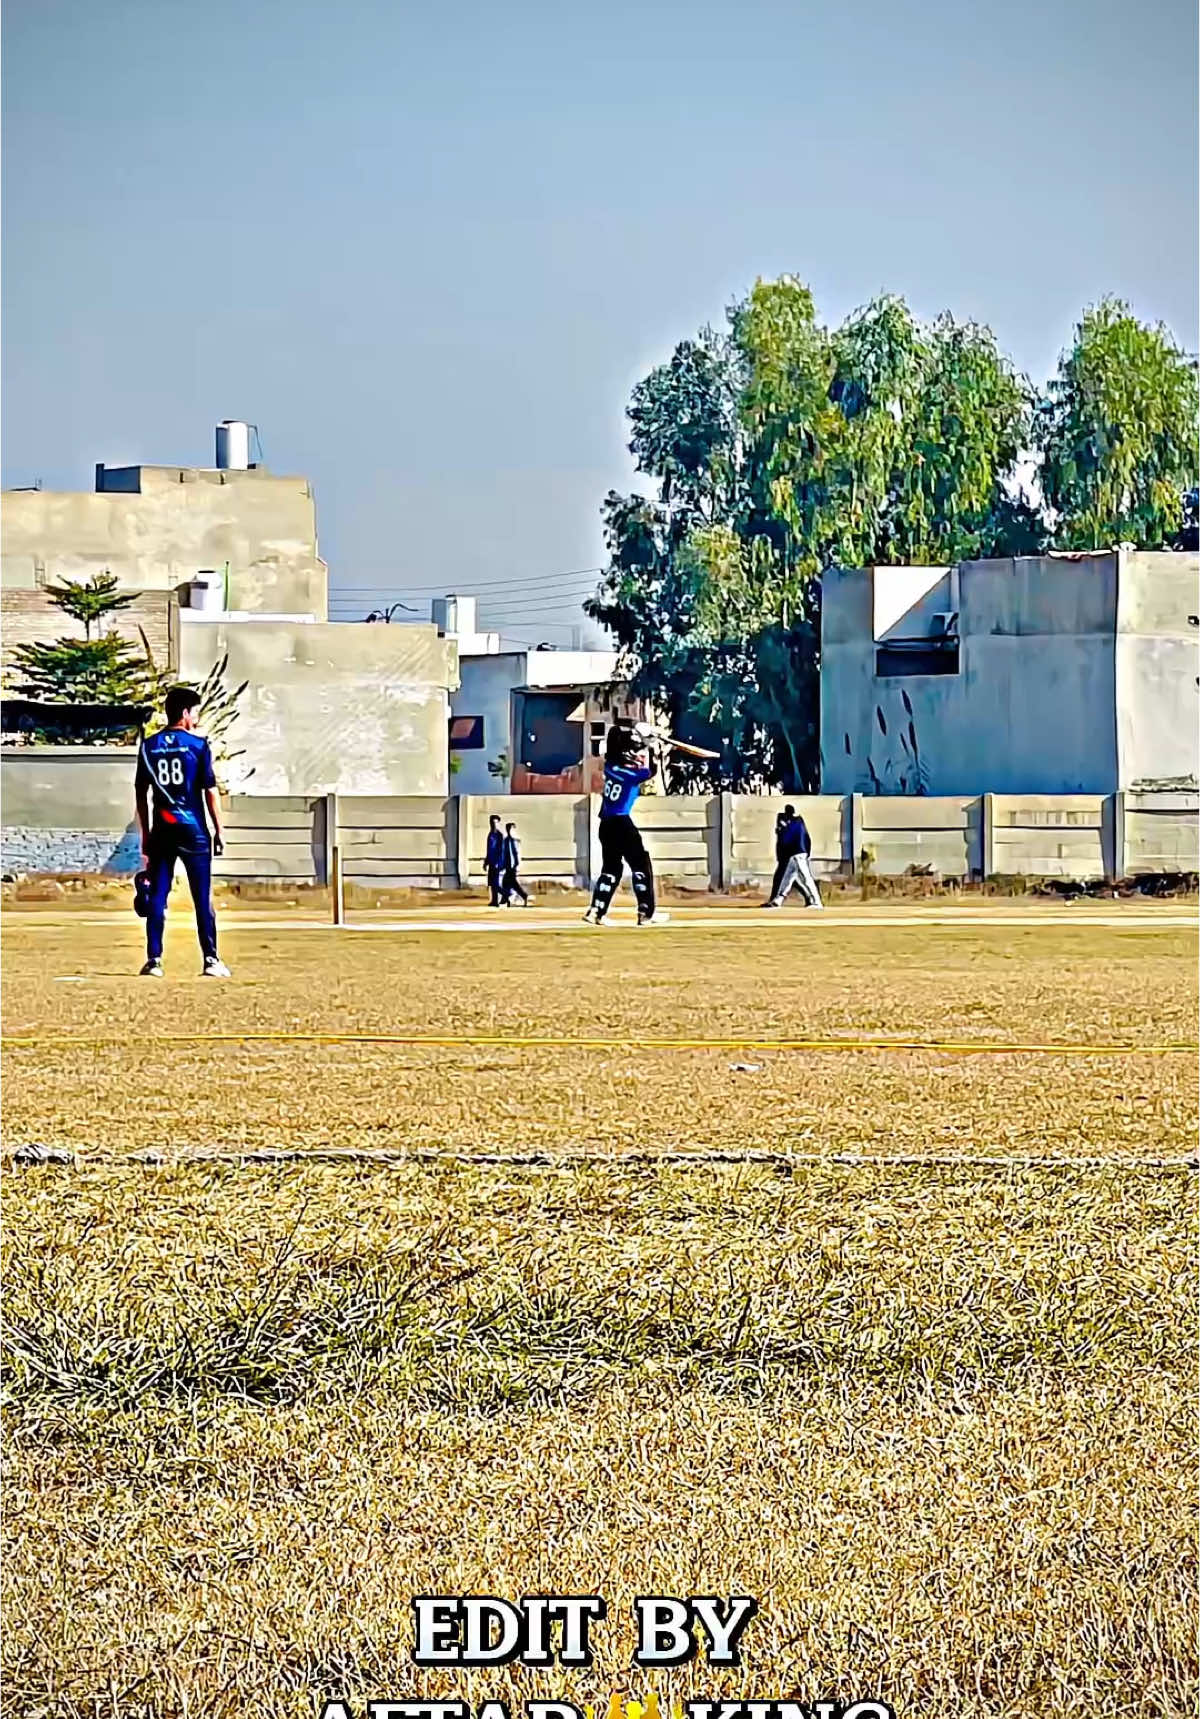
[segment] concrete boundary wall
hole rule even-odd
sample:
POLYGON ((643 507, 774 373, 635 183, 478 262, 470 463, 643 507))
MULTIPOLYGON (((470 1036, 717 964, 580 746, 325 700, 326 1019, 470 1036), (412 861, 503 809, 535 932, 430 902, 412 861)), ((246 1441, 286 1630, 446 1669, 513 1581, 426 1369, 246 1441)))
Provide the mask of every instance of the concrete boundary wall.
POLYGON ((1132 876, 1163 872, 1197 871, 1197 822, 1200 815, 1200 792, 1128 792, 1115 798, 1114 812, 1120 824, 1117 834, 1124 857, 1121 869, 1123 875, 1132 876))
POLYGON ((899 875, 914 867, 927 870, 934 876, 963 879, 984 874, 981 797, 902 798, 850 796, 852 820, 851 849, 858 866, 880 875, 899 875))
POLYGON ((1032 796, 986 796, 993 810, 987 820, 990 852, 984 854, 981 862, 984 875, 1083 878, 1124 875, 1125 869, 1117 854, 1114 803, 1120 796, 1072 796, 1068 798, 1032 796))
MULTIPOLYGON (((785 803, 795 804, 810 829, 816 875, 901 875, 912 869, 941 878, 1017 876, 1084 880, 1200 870, 1200 794, 1163 791, 1097 796, 980 795, 964 797, 808 796, 642 796, 636 815, 659 877, 699 890, 766 884, 774 868, 773 821, 785 803)), ((375 887, 474 888, 482 883, 489 816, 516 823, 527 881, 582 887, 593 882, 599 867, 597 795, 355 797, 331 795, 234 797, 225 803, 226 852, 214 869, 224 879, 327 883, 333 847, 340 849, 345 880, 375 887)), ((2 761, 3 863, 7 872, 133 872, 139 860, 132 805, 132 757, 88 748, 5 748, 2 761)))
POLYGON ((769 880, 774 866, 774 821, 785 805, 793 805, 804 819, 812 842, 812 865, 817 877, 834 875, 848 868, 851 844, 850 796, 721 796, 721 817, 728 831, 728 870, 723 881, 728 885, 749 884, 769 880))
POLYGON ((380 887, 398 884, 431 888, 451 886, 457 882, 457 865, 449 815, 454 803, 439 796, 390 797, 326 796, 327 817, 341 850, 345 881, 380 887))
POLYGON ((269 797, 235 796, 226 801, 223 812, 225 854, 216 864, 217 874, 230 879, 261 880, 309 884, 324 881, 326 839, 323 797, 269 797))
POLYGON ((82 746, 6 747, 0 754, 0 855, 5 872, 46 873, 126 873, 136 870, 141 849, 134 825, 133 784, 135 755, 82 746))
POLYGON ((457 856, 455 877, 465 888, 485 880, 485 850, 490 817, 498 817, 502 831, 507 822, 515 822, 522 855, 522 874, 531 882, 551 882, 568 886, 583 885, 589 868, 589 831, 593 818, 588 795, 460 796, 450 803, 453 816, 451 856, 457 856))

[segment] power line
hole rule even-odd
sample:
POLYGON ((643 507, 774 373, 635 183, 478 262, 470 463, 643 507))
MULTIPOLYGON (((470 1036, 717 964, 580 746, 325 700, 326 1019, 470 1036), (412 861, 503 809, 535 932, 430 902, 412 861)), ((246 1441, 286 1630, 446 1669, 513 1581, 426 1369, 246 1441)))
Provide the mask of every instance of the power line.
MULTIPOLYGON (((548 641, 546 636, 554 631, 574 631, 573 628, 564 627, 562 623, 548 623, 541 633, 540 637, 532 637, 509 632, 506 628, 503 632, 503 638, 505 642, 522 646, 530 650, 535 650, 548 641)), ((601 642, 581 643, 578 648, 587 651, 609 651, 613 648, 601 642)), ((556 643, 551 648, 574 648, 571 644, 563 646, 556 643)))
MULTIPOLYGON (((552 601, 562 598, 583 600, 595 593, 592 586, 565 586, 557 582, 553 587, 540 591, 489 592, 481 594, 479 601, 480 607, 498 607, 552 601)), ((411 598, 416 602, 421 602, 420 594, 409 591, 380 591, 358 593, 332 592, 329 596, 329 603, 353 606, 369 603, 375 604, 411 598)))
POLYGON ((480 602, 493 601, 519 600, 523 597, 553 596, 556 592, 578 590, 588 592, 595 590, 596 586, 593 582, 576 579, 572 580, 562 576, 537 585, 522 585, 484 590, 477 594, 480 602))
POLYGON ((370 586, 358 587, 339 583, 338 590, 349 595, 377 595, 397 589, 405 594, 468 595, 490 591, 556 584, 568 579, 589 578, 603 573, 604 568, 594 567, 515 576, 506 575, 499 579, 462 581, 458 590, 448 581, 427 584, 392 581, 370 586))
MULTIPOLYGON (((480 615, 511 614, 528 616, 569 610, 582 612, 582 605, 590 593, 585 592, 572 596, 568 594, 561 602, 538 599, 518 600, 494 600, 481 606, 480 615)), ((357 613, 366 606, 365 602, 347 601, 336 603, 331 600, 330 609, 342 613, 357 613)), ((415 621, 428 618, 414 614, 409 618, 415 621)), ((371 607, 379 607, 379 599, 375 599, 371 607)))
POLYGON ((495 602, 486 606, 481 612, 488 613, 502 613, 525 612, 545 613, 570 608, 580 608, 583 599, 573 599, 567 597, 560 601, 554 600, 539 601, 535 599, 506 602, 495 602))
MULTIPOLYGON (((566 603, 557 605, 543 605, 532 610, 524 609, 512 614, 512 625, 530 628, 535 622, 543 632, 571 632, 581 625, 594 624, 574 604, 566 603)), ((511 630, 507 612, 485 617, 481 624, 484 631, 501 632, 505 637, 524 643, 534 643, 511 630)), ((333 618, 343 617, 365 622, 366 616, 358 611, 344 609, 335 613, 333 618)), ((423 622, 413 617, 403 617, 392 624, 401 625, 429 625, 428 621, 423 622)))

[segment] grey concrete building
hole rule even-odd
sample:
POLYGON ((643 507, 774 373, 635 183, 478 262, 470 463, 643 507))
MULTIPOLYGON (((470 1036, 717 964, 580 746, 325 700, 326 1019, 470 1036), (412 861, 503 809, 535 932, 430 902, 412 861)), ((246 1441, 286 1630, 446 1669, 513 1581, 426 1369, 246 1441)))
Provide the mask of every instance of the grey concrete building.
POLYGON ((883 567, 832 572, 822 580, 821 781, 825 793, 964 795, 983 793, 1066 794, 1195 789, 1200 775, 1198 581, 1200 557, 1193 553, 1113 551, 962 563, 953 568, 883 567))
POLYGON ((451 693, 458 685, 457 653, 432 625, 229 620, 219 616, 187 619, 183 610, 181 677, 199 682, 216 661, 228 657, 227 685, 248 684, 225 746, 237 754, 222 768, 228 790, 269 796, 337 792, 349 796, 444 795, 449 789, 448 737, 451 693))
POLYGON ((94 492, 10 491, 4 494, 3 588, 35 591, 64 578, 83 580, 103 571, 113 572, 124 589, 178 592, 185 603, 187 588, 201 570, 228 577, 223 606, 232 611, 301 614, 323 621, 327 615, 327 568, 318 551, 313 493, 306 478, 274 475, 260 467, 241 470, 148 465, 114 469, 100 465, 94 492))
MULTIPOLYGON (((160 667, 197 682, 223 657, 228 657, 227 686, 249 682, 224 750, 235 755, 217 763, 227 791, 282 795, 341 793, 351 795, 446 794, 449 784, 448 735, 451 691, 458 686, 457 647, 431 626, 328 623, 327 567, 318 551, 314 497, 306 478, 276 475, 248 463, 248 426, 231 422, 217 429, 217 466, 97 466, 95 492, 9 491, 3 497, 2 587, 6 666, 14 644, 69 634, 76 625, 51 603, 47 588, 64 579, 83 580, 108 570, 124 590, 142 593, 137 604, 113 616, 113 628, 134 641, 145 631, 160 667)), ((46 781, 66 781, 62 768, 50 772, 46 781)))

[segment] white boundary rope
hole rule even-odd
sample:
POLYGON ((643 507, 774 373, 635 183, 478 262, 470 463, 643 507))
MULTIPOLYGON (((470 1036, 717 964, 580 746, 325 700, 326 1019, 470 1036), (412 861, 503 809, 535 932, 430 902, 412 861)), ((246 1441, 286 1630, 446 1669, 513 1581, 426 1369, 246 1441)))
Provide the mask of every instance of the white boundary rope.
POLYGON ((754 1164, 780 1168, 805 1167, 856 1168, 1042 1169, 1068 1171, 1103 1169, 1200 1171, 1200 1157, 1124 1157, 1112 1154, 1073 1158, 1028 1154, 958 1156, 951 1154, 869 1154, 710 1149, 649 1151, 536 1150, 513 1152, 427 1147, 397 1148, 292 1148, 184 1150, 177 1153, 146 1151, 125 1156, 88 1157, 71 1150, 32 1142, 16 1146, 7 1156, 13 1164, 113 1169, 128 1166, 157 1169, 204 1164, 232 1164, 243 1167, 283 1164, 373 1164, 387 1167, 434 1164, 523 1168, 618 1167, 735 1165, 754 1164))

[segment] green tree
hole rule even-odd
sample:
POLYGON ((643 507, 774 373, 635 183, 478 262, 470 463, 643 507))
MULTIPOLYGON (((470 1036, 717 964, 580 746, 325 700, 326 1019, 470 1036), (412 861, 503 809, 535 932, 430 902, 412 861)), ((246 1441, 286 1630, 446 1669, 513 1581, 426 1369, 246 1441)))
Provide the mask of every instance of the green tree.
MULTIPOLYGON (((638 384, 629 411, 637 469, 658 481, 657 498, 611 494, 603 507, 610 561, 590 613, 613 631, 636 691, 658 701, 682 735, 695 723, 726 744, 707 781, 741 788, 777 782, 796 789, 815 786, 818 770, 819 577, 830 566, 1014 552, 1036 546, 1039 534, 1033 510, 1009 494, 1013 471, 1029 433, 1029 389, 999 352, 990 331, 944 319, 924 330, 900 298, 880 297, 831 332, 819 322, 811 292, 796 279, 785 277, 756 286, 729 314, 727 335, 704 331, 638 384)), ((673 787, 697 774, 696 765, 672 762, 673 787)))
POLYGON ((116 578, 106 571, 84 584, 69 581, 48 590, 53 604, 83 624, 85 637, 62 637, 52 642, 18 646, 13 653, 16 690, 28 697, 53 703, 131 704, 154 703, 158 690, 156 674, 146 655, 113 632, 103 629, 103 619, 136 600, 137 593, 120 594, 116 578))
POLYGON ((632 430, 630 447, 640 471, 659 479, 663 505, 714 521, 730 504, 730 488, 735 479, 737 418, 739 395, 735 353, 728 339, 705 327, 695 341, 681 342, 667 364, 656 368, 635 389, 627 414, 632 430))
POLYGON ((1196 367, 1164 326, 1138 322, 1124 302, 1107 298, 1084 313, 1039 413, 1040 479, 1044 498, 1054 517, 1054 542, 1064 549, 1102 548, 1126 541, 1144 548, 1160 548, 1175 541, 1184 524, 1185 493, 1197 484, 1198 389, 1196 367))
POLYGON ((48 595, 59 608, 83 624, 86 638, 92 639, 92 629, 102 618, 134 603, 138 596, 138 592, 120 593, 116 576, 107 570, 84 583, 67 580, 49 590, 48 595))
POLYGON ((1010 487, 1021 453, 1031 445, 1033 392, 1000 351, 990 329, 943 315, 920 340, 916 348, 911 399, 906 400, 892 457, 887 515, 874 559, 883 563, 948 564, 962 559, 1032 553, 1041 546, 1043 532, 1031 504, 1013 496, 1010 487))

